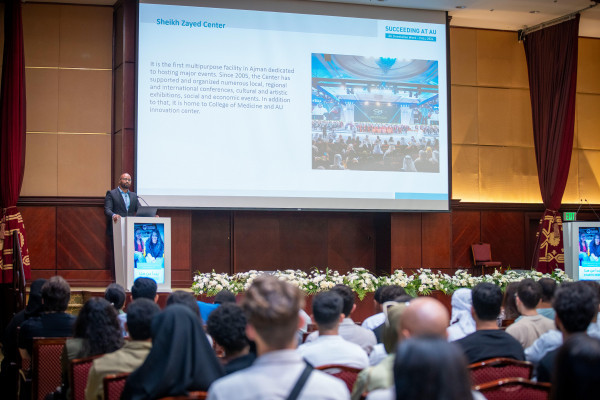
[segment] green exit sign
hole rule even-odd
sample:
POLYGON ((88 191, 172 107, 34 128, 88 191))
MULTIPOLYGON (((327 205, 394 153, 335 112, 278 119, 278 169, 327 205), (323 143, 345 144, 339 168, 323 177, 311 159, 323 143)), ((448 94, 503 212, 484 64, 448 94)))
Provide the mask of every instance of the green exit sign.
POLYGON ((576 219, 576 212, 564 212, 563 215, 563 220, 564 222, 569 221, 575 221, 576 219))

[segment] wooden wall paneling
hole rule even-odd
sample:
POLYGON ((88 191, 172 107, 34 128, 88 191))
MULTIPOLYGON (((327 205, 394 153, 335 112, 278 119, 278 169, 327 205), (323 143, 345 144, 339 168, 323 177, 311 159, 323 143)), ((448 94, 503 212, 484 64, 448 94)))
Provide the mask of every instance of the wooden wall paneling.
POLYGON ((328 227, 328 222, 326 218, 323 218, 322 213, 314 212, 286 212, 280 214, 279 232, 280 236, 279 242, 281 258, 284 264, 279 267, 281 269, 290 268, 307 270, 313 267, 323 268, 328 266, 327 262, 328 258, 328 243, 327 239, 328 227))
POLYGON ((57 259, 57 267, 59 275, 65 270, 107 270, 107 266, 113 265, 110 258, 113 251, 109 251, 110 241, 106 233, 106 220, 103 207, 82 207, 73 206, 69 207, 57 207, 56 217, 57 259))
POLYGON ((392 265, 391 262, 391 214, 387 212, 374 213, 375 244, 375 272, 380 275, 385 274, 390 274, 392 265))
MULTIPOLYGON (((533 255, 536 250, 537 236, 537 231, 539 227, 540 220, 544 213, 536 212, 525 212, 524 215, 525 236, 525 263, 524 268, 528 269, 532 267, 533 255)), ((579 220, 579 213, 578 218, 579 220)))
POLYGON ((404 269, 408 272, 412 269, 420 268, 422 262, 421 245, 421 213, 393 213, 391 216, 391 261, 392 271, 396 269, 404 269))
POLYGON ((57 275, 60 275, 68 281, 72 287, 100 287, 104 288, 114 281, 112 271, 107 269, 100 270, 84 269, 72 270, 65 269, 57 271, 57 275))
POLYGON ((191 262, 191 210, 159 210, 158 214, 162 217, 171 218, 171 251, 172 285, 178 287, 185 286, 189 287, 192 281, 191 262))
POLYGON ((278 212, 245 212, 237 211, 233 213, 233 269, 234 273, 252 270, 268 270, 281 269, 283 264, 280 251, 280 217, 278 212))
POLYGON ((332 213, 324 215, 328 220, 328 239, 327 243, 328 257, 328 265, 341 273, 345 273, 355 267, 362 267, 375 272, 375 242, 374 213, 332 213))
POLYGON ((27 242, 29 253, 32 272, 32 278, 34 270, 56 270, 57 265, 56 254, 56 207, 29 207, 19 206, 19 210, 22 215, 25 227, 27 242))
POLYGON ((525 258, 525 232, 523 212, 519 211, 512 212, 506 211, 482 211, 481 216, 481 242, 490 243, 493 259, 502 262, 503 266, 517 269, 528 268, 529 263, 525 258))
POLYGON ((230 228, 231 222, 231 212, 227 211, 192 211, 191 234, 191 268, 192 276, 196 271, 207 272, 214 270, 219 273, 233 273, 231 250, 231 243, 232 233, 230 228))
POLYGON ((56 269, 47 270, 33 269, 32 267, 31 274, 31 281, 26 283, 29 284, 35 280, 40 279, 48 279, 57 274, 56 269))
POLYGON ((452 264, 452 259, 451 255, 452 249, 452 237, 451 213, 422 213, 422 228, 421 232, 422 250, 422 267, 435 269, 444 268, 451 268, 452 264))
POLYGON ((452 267, 456 269, 463 268, 471 268, 473 264, 471 245, 481 241, 481 218, 480 211, 452 211, 452 267))

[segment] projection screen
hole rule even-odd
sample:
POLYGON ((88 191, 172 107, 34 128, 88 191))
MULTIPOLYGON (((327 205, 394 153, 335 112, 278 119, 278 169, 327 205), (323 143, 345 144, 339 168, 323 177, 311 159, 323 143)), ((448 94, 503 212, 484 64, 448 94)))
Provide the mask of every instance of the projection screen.
POLYGON ((143 1, 139 2, 136 110, 136 190, 150 205, 159 207, 342 210, 449 210, 449 144, 447 38, 447 15, 441 12, 304 1, 184 1, 163 3, 143 1))

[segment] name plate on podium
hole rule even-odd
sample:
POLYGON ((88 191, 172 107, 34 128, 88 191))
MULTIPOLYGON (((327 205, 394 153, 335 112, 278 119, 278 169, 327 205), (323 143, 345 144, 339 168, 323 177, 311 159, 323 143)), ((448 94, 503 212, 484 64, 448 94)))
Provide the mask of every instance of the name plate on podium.
POLYGON ((139 217, 123 217, 113 224, 114 251, 115 257, 115 274, 116 282, 128 290, 133 286, 133 281, 139 277, 147 277, 157 281, 158 291, 165 292, 171 292, 171 218, 139 217))

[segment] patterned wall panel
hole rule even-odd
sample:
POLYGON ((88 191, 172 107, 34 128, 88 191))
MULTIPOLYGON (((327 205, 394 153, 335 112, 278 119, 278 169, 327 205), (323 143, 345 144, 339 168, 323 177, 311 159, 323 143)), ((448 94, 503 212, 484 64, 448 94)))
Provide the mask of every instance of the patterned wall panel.
POLYGON ((422 266, 425 268, 439 269, 440 268, 447 268, 451 266, 452 240, 452 221, 450 213, 422 213, 422 236, 421 240, 422 250, 422 266))
POLYGON ((191 272, 199 271, 208 272, 214 270, 218 273, 232 273, 231 246, 231 232, 230 228, 231 212, 227 211, 193 211, 192 215, 191 256, 191 272))
POLYGON ((421 213, 392 213, 391 224, 391 266, 392 270, 403 268, 405 269, 412 268, 417 268, 421 266, 422 258, 421 237, 422 239, 421 222, 421 213))
POLYGON ((503 266, 509 266, 514 269, 529 268, 530 260, 525 260, 525 220, 523 212, 496 211, 481 211, 481 241, 485 243, 491 243, 492 259, 503 262, 503 266))
POLYGON ((56 249, 57 245, 56 230, 56 207, 28 207, 18 206, 22 215, 25 226, 31 265, 32 270, 56 270, 56 249))

